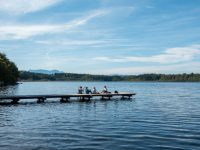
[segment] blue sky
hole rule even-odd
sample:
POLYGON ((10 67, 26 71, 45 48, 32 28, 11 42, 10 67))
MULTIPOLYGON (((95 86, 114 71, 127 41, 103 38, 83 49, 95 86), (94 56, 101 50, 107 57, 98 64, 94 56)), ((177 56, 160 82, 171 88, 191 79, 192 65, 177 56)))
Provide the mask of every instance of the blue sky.
POLYGON ((192 73, 190 72, 200 73, 200 1, 198 0, 0 0, 0 51, 6 53, 11 60, 15 62, 20 70, 39 69, 58 69, 66 72, 98 74, 131 74, 154 73, 192 73))

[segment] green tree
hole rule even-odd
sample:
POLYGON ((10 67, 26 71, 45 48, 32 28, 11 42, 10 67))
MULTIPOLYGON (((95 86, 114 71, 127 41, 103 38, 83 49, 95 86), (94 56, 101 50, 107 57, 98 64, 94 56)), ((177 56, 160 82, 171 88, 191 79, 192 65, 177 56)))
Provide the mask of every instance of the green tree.
POLYGON ((6 55, 2 53, 0 53, 0 83, 1 87, 3 85, 15 84, 17 82, 19 75, 18 69, 16 65, 6 57, 6 55))

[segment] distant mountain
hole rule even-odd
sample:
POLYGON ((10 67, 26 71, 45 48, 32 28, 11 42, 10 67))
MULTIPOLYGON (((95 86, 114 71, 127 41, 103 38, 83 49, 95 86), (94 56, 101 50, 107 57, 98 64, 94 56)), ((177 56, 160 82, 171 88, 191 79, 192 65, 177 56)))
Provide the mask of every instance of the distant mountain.
POLYGON ((29 70, 29 72, 35 73, 48 74, 49 75, 57 73, 65 73, 63 71, 55 70, 47 70, 43 69, 40 69, 36 70, 29 70))

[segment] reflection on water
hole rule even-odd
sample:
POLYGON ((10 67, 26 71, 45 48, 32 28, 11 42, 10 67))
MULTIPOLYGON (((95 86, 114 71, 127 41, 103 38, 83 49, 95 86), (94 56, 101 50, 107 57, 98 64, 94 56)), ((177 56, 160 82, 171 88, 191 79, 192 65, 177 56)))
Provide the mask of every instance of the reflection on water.
POLYGON ((15 86, 10 86, 0 87, 0 95, 15 95, 16 94, 18 89, 18 85, 13 85, 15 86))
POLYGON ((5 89, 1 89, 1 94, 56 94, 75 93, 78 86, 82 85, 91 87, 95 85, 97 89, 101 89, 106 84, 111 91, 117 90, 122 91, 133 91, 137 93, 134 99, 130 100, 125 100, 113 99, 109 101, 101 101, 98 99, 94 99, 90 102, 84 103, 74 102, 63 104, 57 102, 40 104, 34 103, 29 103, 17 105, 0 106, 0 150, 7 150, 12 149, 16 150, 39 149, 64 149, 94 149, 98 150, 103 149, 117 149, 115 150, 127 149, 198 149, 200 145, 200 93, 200 83, 143 83, 111 82, 107 83, 99 82, 49 82, 37 83, 24 83, 15 87, 9 87, 5 89))

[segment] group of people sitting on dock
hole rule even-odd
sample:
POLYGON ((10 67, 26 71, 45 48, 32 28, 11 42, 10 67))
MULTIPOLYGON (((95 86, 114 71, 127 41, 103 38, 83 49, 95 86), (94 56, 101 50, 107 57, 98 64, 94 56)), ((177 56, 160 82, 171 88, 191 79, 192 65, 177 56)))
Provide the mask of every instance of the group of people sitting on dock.
POLYGON ((85 87, 85 90, 81 85, 78 89, 78 94, 94 94, 107 93, 112 93, 108 91, 107 86, 104 86, 103 90, 101 91, 103 92, 98 92, 96 88, 97 87, 93 87, 93 89, 92 90, 87 87, 85 87))

